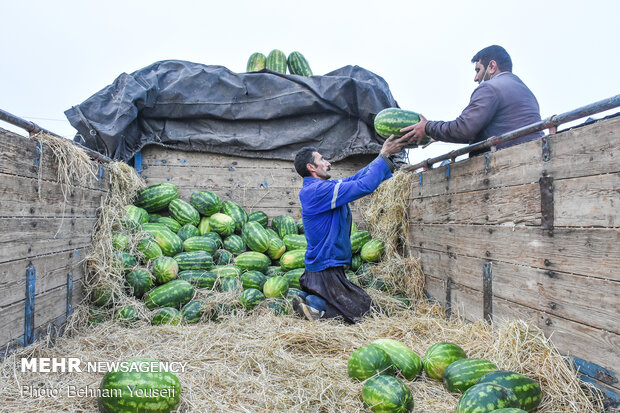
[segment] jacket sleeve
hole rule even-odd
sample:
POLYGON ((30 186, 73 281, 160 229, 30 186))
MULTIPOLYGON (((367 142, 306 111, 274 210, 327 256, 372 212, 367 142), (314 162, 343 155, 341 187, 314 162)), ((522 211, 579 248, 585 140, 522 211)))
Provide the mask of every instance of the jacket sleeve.
POLYGON ((366 167, 361 170, 353 176, 339 180, 333 180, 323 181, 317 184, 311 196, 304 197, 303 203, 304 209, 307 213, 315 214, 324 212, 331 210, 358 199, 373 192, 383 180, 390 178, 392 175, 387 162, 382 157, 378 157, 366 167))
POLYGON ((492 85, 483 82, 472 94, 469 105, 463 111, 459 117, 453 121, 429 121, 426 126, 426 133, 434 139, 447 142, 458 143, 475 143, 479 134, 490 122, 497 111, 499 103, 499 99, 492 85))

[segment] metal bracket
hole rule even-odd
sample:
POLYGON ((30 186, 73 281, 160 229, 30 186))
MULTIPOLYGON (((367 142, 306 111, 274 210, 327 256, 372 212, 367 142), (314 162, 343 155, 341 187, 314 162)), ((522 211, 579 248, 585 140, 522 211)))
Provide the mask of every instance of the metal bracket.
POLYGON ((547 177, 541 177, 539 181, 541 200, 541 229, 548 230, 553 230, 554 224, 554 204, 553 181, 553 177, 547 177))
POLYGON ((449 180, 450 178, 450 164, 447 164, 446 167, 446 179, 449 180))
POLYGON ((423 186, 423 176, 422 172, 419 172, 419 185, 420 187, 423 186))
POLYGON ((485 152, 484 157, 484 169, 485 173, 488 173, 490 169, 490 154, 489 152, 485 152))
POLYGON ((449 317, 451 316, 452 300, 451 301, 452 277, 448 277, 446 281, 446 295, 445 308, 446 316, 449 317))
POLYGON ((542 158, 543 162, 547 162, 550 161, 551 157, 549 142, 548 136, 544 136, 541 138, 542 142, 542 158))
POLYGON ((26 279, 25 302, 24 332, 23 344, 26 346, 30 345, 34 340, 34 326, 35 304, 35 288, 36 270, 30 262, 26 270, 26 279))
POLYGON ((493 279, 492 268, 492 262, 487 261, 483 263, 483 319, 487 321, 490 324, 493 320, 493 294, 492 283, 493 279))
POLYGON ((67 290, 66 301, 66 318, 68 319, 72 313, 72 302, 73 280, 73 274, 68 272, 67 277, 67 281, 66 286, 67 290))

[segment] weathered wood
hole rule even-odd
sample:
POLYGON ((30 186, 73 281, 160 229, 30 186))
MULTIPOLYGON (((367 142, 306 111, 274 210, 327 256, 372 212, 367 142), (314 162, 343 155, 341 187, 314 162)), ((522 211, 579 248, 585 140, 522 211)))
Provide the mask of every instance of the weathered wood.
POLYGON ((620 281, 620 231, 612 229, 555 229, 551 237, 547 232, 533 227, 522 227, 463 225, 410 224, 409 235, 409 245, 414 248, 422 248, 441 252, 468 256, 529 266, 550 271, 559 271, 620 281))
MULTIPOLYGON (((35 297, 35 329, 48 325, 50 321, 54 320, 66 314, 66 301, 67 293, 66 286, 59 286, 59 287, 40 294, 35 297)), ((0 343, 4 344, 9 343, 22 337, 24 333, 24 300, 0 309, 0 343)), ((77 305, 83 298, 83 287, 82 282, 75 282, 73 288, 72 299, 73 305, 77 305)))
POLYGON ((617 143, 620 138, 620 118, 614 118, 548 136, 551 158, 548 162, 542 162, 542 141, 537 140, 490 153, 489 158, 489 168, 485 171, 485 156, 480 156, 450 164, 450 179, 446 177, 446 166, 422 173, 422 187, 416 180, 412 191, 415 196, 430 196, 450 193, 471 191, 497 187, 535 183, 544 174, 557 179, 572 178, 619 172, 620 166, 617 157, 617 143))
POLYGON ((0 174, 0 217, 60 217, 64 215, 66 218, 79 216, 95 217, 104 197, 107 193, 101 190, 86 189, 78 187, 73 187, 68 195, 65 203, 61 185, 55 182, 43 181, 39 182, 36 178, 29 178, 12 175, 0 174))
MULTIPOLYGON (((493 285, 493 296, 512 301, 527 307, 536 308, 559 317, 620 334, 620 324, 616 318, 620 312, 620 288, 619 282, 555 271, 550 274, 548 270, 495 261, 492 263, 493 285)), ((482 278, 484 259, 413 248, 411 254, 422 259, 424 272, 427 277, 431 276, 437 284, 441 280, 444 290, 446 277, 451 277, 453 282, 481 292, 483 285, 482 278)), ((439 291, 439 297, 443 300, 444 293, 439 291)))
MULTIPOLYGON (((46 145, 42 146, 42 154, 38 154, 37 142, 36 140, 28 138, 0 129, 0 173, 20 176, 37 179, 39 178, 39 169, 41 169, 40 174, 41 180, 58 182, 58 173, 57 164, 51 149, 46 145)), ((88 174, 82 177, 84 181, 77 186, 93 189, 102 189, 107 191, 109 187, 109 172, 106 167, 102 167, 98 170, 93 171, 94 175, 88 174)))
POLYGON ((580 178, 570 179, 554 180, 555 227, 565 226, 580 227, 620 227, 620 173, 611 173, 580 178))
POLYGON ((411 200, 410 215, 412 221, 416 223, 450 223, 473 224, 498 224, 509 223, 531 225, 540 225, 540 192, 538 184, 528 184, 509 187, 504 187, 460 193, 425 197, 415 197, 411 200))
POLYGON ((82 279, 84 275, 84 270, 83 261, 87 252, 87 248, 81 248, 76 250, 64 251, 48 255, 36 257, 30 259, 13 261, 0 264, 0 308, 4 307, 19 301, 23 301, 25 288, 26 270, 31 263, 36 272, 35 295, 44 292, 66 284, 67 274, 71 272, 74 283, 82 279))
POLYGON ((0 228, 4 228, 0 235, 0 263, 64 251, 83 248, 89 246, 91 242, 92 230, 96 222, 96 218, 66 218, 62 220, 55 218, 0 218, 0 228))

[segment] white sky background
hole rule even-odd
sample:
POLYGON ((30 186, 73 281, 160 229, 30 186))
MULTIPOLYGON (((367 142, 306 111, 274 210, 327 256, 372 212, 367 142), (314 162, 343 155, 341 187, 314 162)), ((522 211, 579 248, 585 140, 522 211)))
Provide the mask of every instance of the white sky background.
MULTIPOLYGON (((130 73, 159 60, 178 59, 225 66, 233 71, 244 72, 249 54, 259 51, 267 55, 275 47, 288 54, 295 50, 305 54, 315 75, 321 75, 346 65, 359 65, 384 77, 401 108, 423 113, 429 120, 452 120, 460 114, 475 87, 472 56, 483 47, 496 43, 506 48, 513 60, 513 72, 527 84, 537 97, 543 118, 568 111, 620 93, 620 0, 562 1, 533 0, 473 1, 365 1, 223 1, 60 1, 0 0, 0 108, 71 139, 76 132, 64 117, 64 110, 80 103, 113 81, 122 72, 130 73)), ((437 142, 426 149, 410 151, 410 161, 415 162, 447 152, 459 146, 437 142)), ((25 133, 0 120, 0 127, 25 133)))

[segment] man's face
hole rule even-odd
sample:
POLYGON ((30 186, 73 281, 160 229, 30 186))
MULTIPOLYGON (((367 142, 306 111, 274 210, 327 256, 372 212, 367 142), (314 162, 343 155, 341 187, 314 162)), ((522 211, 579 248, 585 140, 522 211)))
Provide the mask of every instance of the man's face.
POLYGON ((323 180, 327 180, 331 178, 331 176, 328 172, 331 168, 330 169, 331 164, 326 160, 325 160, 321 154, 317 152, 313 152, 313 161, 314 171, 317 177, 323 180))
POLYGON ((488 80, 488 74, 486 73, 486 69, 479 60, 475 64, 475 76, 474 81, 480 84, 484 77, 484 80, 488 80))

